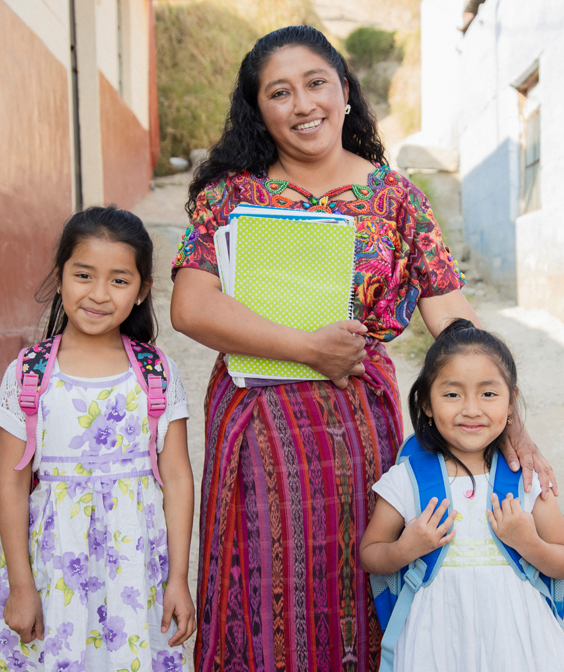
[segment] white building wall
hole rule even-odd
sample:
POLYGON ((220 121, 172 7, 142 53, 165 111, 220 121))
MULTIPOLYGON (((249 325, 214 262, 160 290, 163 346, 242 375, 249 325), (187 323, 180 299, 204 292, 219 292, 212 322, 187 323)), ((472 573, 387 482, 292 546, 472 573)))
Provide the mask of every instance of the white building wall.
POLYGON ((555 292, 564 279, 560 254, 564 234, 559 215, 559 189, 564 177, 564 2, 557 0, 486 0, 466 34, 453 35, 461 21, 462 3, 443 0, 422 0, 422 135, 426 143, 450 147, 459 151, 466 239, 472 250, 473 262, 508 295, 516 298, 526 307, 543 307, 564 318, 564 301, 555 292), (515 87, 537 59, 539 63, 541 110, 541 211, 519 216, 520 176, 520 134, 519 97, 515 87))

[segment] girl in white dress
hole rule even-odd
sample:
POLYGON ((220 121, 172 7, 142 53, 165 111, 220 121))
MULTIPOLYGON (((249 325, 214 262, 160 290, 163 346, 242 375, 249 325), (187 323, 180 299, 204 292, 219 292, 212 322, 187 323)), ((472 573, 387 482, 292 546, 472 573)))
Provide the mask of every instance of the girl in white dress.
POLYGON ((418 518, 413 489, 405 462, 394 466, 372 487, 378 495, 375 511, 362 541, 360 555, 364 570, 373 574, 391 574, 433 550, 449 544, 448 552, 433 582, 417 591, 395 648, 393 670, 409 672, 529 672, 564 669, 564 633, 542 594, 527 581, 521 580, 498 549, 489 529, 488 521, 498 537, 541 572, 556 579, 564 579, 564 519, 551 490, 543 500, 537 473, 523 502, 509 495, 501 502, 492 494, 493 513, 487 510, 489 470, 507 424, 511 423, 518 392, 515 362, 506 346, 497 338, 464 320, 457 320, 444 330, 427 354, 424 366, 410 393, 410 415, 420 446, 445 458, 453 502, 451 514, 440 524, 450 502, 433 499, 418 518))
MULTIPOLYGON (((182 644, 195 631, 195 612, 187 582, 193 510, 193 482, 187 447, 186 420, 188 413, 186 394, 175 363, 150 346, 156 334, 151 301, 152 241, 139 218, 113 207, 91 208, 72 217, 63 231, 51 277, 53 298, 46 337, 63 334, 47 389, 40 397, 34 458, 20 470, 26 444, 26 421, 18 403, 20 371, 15 361, 6 369, 0 393, 0 670, 60 672, 176 672, 189 670, 182 644), (168 364, 165 412, 159 417, 156 435, 157 466, 151 435, 148 400, 126 353, 126 343, 146 358, 142 365, 158 374, 168 364), (32 472, 39 481, 30 496, 32 472)), ((36 364, 46 346, 39 344, 24 357, 23 371, 36 364)))

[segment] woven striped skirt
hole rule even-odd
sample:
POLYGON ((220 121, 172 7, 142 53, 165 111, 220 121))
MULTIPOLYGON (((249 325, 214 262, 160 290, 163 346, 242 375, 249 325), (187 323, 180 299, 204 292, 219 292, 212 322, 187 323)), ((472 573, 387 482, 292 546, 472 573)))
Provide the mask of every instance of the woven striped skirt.
POLYGON ((234 387, 220 356, 211 378, 206 401, 206 454, 202 487, 198 602, 198 631, 195 649, 195 669, 201 671, 309 672, 370 671, 378 669, 380 636, 367 578, 359 562, 358 548, 376 500, 370 486, 392 465, 402 438, 402 420, 394 368, 383 347, 378 344, 366 363, 366 376, 351 379, 345 391, 328 382, 307 382, 247 390, 234 387))

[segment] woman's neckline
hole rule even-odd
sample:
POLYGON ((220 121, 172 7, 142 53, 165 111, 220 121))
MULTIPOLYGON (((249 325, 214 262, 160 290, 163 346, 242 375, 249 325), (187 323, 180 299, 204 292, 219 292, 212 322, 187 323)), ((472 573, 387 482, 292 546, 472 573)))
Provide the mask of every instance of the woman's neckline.
POLYGON ((305 198, 305 201, 292 201, 303 203, 305 208, 314 207, 327 207, 330 209, 336 208, 339 203, 344 202, 333 198, 350 190, 359 200, 369 200, 375 190, 375 178, 378 171, 389 173, 390 167, 373 162, 374 170, 368 173, 366 183, 362 185, 358 184, 352 183, 331 189, 321 196, 317 197, 307 190, 287 180, 275 179, 269 179, 267 170, 253 177, 261 182, 265 187, 273 196, 282 194, 287 189, 291 189, 305 198))

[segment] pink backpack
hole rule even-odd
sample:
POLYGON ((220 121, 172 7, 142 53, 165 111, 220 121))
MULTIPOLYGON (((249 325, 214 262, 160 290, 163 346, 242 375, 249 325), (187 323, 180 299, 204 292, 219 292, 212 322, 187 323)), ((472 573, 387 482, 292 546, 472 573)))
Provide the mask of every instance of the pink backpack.
MULTIPOLYGON (((36 434, 38 419, 39 399, 47 389, 61 339, 61 334, 20 351, 17 362, 18 381, 22 389, 19 396, 20 407, 26 415, 26 432, 27 440, 24 455, 15 470, 22 470, 33 458, 36 448, 36 434)), ((159 348, 132 339, 122 334, 122 340, 130 362, 140 386, 148 398, 148 413, 150 436, 150 444, 149 448, 152 470, 155 477, 162 486, 162 481, 159 474, 157 460, 156 442, 158 419, 165 411, 167 403, 166 390, 170 374, 166 357, 159 348)))

